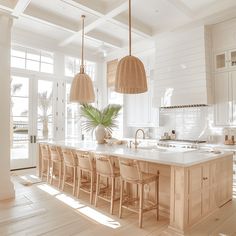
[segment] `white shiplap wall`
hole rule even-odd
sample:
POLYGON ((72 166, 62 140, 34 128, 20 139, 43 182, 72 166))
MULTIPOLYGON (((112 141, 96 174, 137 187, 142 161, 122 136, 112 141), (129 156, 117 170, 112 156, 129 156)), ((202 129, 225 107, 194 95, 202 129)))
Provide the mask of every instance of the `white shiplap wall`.
POLYGON ((211 103, 211 83, 209 82, 211 78, 209 69, 211 64, 211 57, 206 57, 206 53, 211 50, 210 37, 210 32, 203 26, 182 32, 172 32, 161 36, 156 39, 156 57, 154 83, 155 91, 154 104, 157 106, 170 106, 196 104, 207 104, 211 103))

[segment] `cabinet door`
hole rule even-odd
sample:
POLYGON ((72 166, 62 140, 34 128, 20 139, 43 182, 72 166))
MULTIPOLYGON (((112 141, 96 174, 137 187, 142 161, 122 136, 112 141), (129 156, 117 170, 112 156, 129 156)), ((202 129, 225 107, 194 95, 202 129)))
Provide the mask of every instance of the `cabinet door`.
POLYGON ((226 52, 222 52, 215 55, 215 69, 216 71, 220 71, 226 69, 227 67, 227 54, 226 52))
POLYGON ((217 167, 217 173, 219 173, 218 180, 218 189, 217 200, 217 204, 219 207, 223 205, 232 198, 232 177, 233 173, 232 171, 233 167, 232 162, 232 158, 226 158, 219 161, 218 160, 217 167))
POLYGON ((202 199, 201 201, 202 195, 202 166, 194 166, 189 169, 188 176, 188 191, 189 195, 188 208, 188 222, 190 225, 195 223, 196 222, 201 218, 202 214, 202 209, 201 204, 202 206, 202 199))
POLYGON ((209 212, 210 208, 210 188, 209 190, 210 182, 210 165, 208 164, 204 164, 202 167, 202 214, 203 216, 207 214, 209 212))
POLYGON ((229 68, 233 69, 236 68, 236 49, 234 50, 229 51, 229 68))
POLYGON ((229 73, 227 72, 221 72, 223 73, 219 73, 215 74, 215 103, 216 105, 215 110, 216 108, 215 117, 215 121, 216 125, 229 125, 230 123, 231 111, 229 108, 229 73))
POLYGON ((231 123, 232 125, 236 125, 236 71, 232 71, 234 72, 231 72, 231 95, 232 93, 231 98, 232 99, 231 101, 232 105, 231 103, 232 107, 232 118, 231 123))

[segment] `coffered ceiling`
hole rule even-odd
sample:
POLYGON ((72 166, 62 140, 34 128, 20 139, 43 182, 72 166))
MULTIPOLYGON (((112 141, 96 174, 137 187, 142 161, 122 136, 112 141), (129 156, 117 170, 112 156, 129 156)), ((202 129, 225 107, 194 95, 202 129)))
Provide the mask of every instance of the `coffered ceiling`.
MULTIPOLYGON (((0 10, 8 13, 14 16, 14 21, 13 30, 28 32, 43 37, 55 40, 56 44, 60 47, 65 47, 73 45, 79 46, 80 42, 81 30, 80 17, 82 14, 86 15, 85 27, 86 41, 86 47, 99 53, 109 52, 116 49, 127 47, 128 41, 128 0, 0 0, 0 10)), ((231 18, 236 17, 236 0, 137 0, 132 0, 132 39, 134 43, 146 40, 152 40, 157 34, 183 27, 189 26, 198 22, 207 24, 211 24, 231 18)))

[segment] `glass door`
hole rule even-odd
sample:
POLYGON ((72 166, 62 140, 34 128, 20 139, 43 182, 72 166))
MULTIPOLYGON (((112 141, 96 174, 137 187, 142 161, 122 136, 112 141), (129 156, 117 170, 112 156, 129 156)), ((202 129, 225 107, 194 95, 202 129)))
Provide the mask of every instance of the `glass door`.
POLYGON ((11 83, 11 128, 11 169, 19 169, 32 167, 36 166, 36 141, 52 138, 53 134, 53 116, 52 101, 53 81, 43 80, 35 78, 13 76, 11 83))
POLYGON ((43 140, 52 139, 53 135, 53 86, 53 82, 48 80, 38 80, 37 93, 38 106, 37 109, 37 139, 39 140, 43 140))
POLYGON ((31 156, 33 145, 35 138, 33 135, 33 128, 31 124, 32 116, 33 115, 31 107, 30 101, 32 101, 32 89, 33 85, 30 78, 24 77, 13 76, 11 83, 11 114, 10 118, 11 130, 11 169, 15 169, 24 168, 35 166, 32 155, 31 156))

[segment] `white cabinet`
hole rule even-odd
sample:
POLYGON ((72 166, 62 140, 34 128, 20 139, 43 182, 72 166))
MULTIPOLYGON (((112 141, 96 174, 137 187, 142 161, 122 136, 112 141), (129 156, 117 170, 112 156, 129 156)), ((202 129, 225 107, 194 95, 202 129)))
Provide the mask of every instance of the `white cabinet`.
POLYGON ((218 71, 231 70, 236 68, 236 49, 232 50, 231 50, 220 52, 215 54, 215 70, 218 71))
POLYGON ((154 127, 158 126, 158 115, 159 111, 158 109, 153 107, 153 81, 149 80, 148 83, 148 90, 146 93, 138 94, 134 94, 126 95, 125 97, 126 109, 126 116, 127 126, 134 127, 154 127))
POLYGON ((215 110, 215 121, 216 125, 236 125, 236 71, 231 71, 233 72, 223 72, 215 74, 215 105, 216 103, 215 110))

